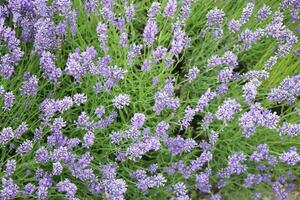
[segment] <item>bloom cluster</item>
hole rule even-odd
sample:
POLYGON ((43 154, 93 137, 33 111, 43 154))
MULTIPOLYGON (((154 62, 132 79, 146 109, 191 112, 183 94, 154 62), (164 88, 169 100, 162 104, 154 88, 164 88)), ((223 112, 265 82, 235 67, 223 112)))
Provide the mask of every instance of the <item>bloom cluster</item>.
POLYGON ((270 92, 268 96, 268 98, 270 101, 280 103, 285 102, 288 104, 293 104, 296 100, 296 99, 300 94, 300 74, 297 75, 293 77, 284 79, 280 84, 281 85, 277 88, 273 88, 270 92))
POLYGON ((239 120, 241 127, 242 125, 243 130, 243 134, 245 137, 249 137, 255 133, 256 129, 257 126, 261 126, 273 129, 277 128, 279 117, 276 113, 273 113, 269 110, 262 107, 260 103, 256 103, 250 106, 250 110, 242 114, 241 118, 239 120))

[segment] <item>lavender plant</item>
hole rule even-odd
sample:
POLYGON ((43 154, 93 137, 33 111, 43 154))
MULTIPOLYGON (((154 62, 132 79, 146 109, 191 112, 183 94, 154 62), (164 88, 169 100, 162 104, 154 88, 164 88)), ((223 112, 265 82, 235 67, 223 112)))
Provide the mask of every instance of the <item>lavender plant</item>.
POLYGON ((99 0, 6 0, 0 2, 0 133, 1 171, 0 196, 2 200, 15 199, 110 199, 114 200, 129 199, 167 199, 176 200, 205 199, 218 200, 275 198, 281 200, 287 200, 300 187, 300 120, 299 116, 300 104, 299 34, 300 4, 296 1, 241 1, 165 0, 161 1, 99 0))

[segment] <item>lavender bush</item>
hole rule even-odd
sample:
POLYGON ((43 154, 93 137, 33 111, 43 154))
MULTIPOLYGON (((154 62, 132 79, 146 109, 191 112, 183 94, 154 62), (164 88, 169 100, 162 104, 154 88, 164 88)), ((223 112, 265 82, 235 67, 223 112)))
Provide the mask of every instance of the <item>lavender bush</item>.
POLYGON ((15 199, 67 199, 71 200, 98 199, 169 199, 176 200, 205 199, 218 200, 275 198, 281 200, 288 200, 290 192, 299 191, 300 163, 300 70, 299 66, 300 46, 298 40, 300 29, 300 4, 299 0, 243 1, 166 0, 162 1, 100 0, 5 0, 0 2, 0 131, 1 173, 0 196, 2 200, 15 199))

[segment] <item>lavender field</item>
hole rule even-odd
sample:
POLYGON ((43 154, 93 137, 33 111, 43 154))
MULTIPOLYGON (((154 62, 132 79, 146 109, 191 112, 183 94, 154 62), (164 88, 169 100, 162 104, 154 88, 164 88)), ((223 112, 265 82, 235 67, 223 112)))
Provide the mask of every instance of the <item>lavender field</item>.
POLYGON ((300 0, 292 0, 118 0, 0 0, 0 200, 20 199, 57 200, 91 200, 95 199, 112 200, 243 200, 276 199, 280 200, 299 199, 300 185, 300 41, 300 0))

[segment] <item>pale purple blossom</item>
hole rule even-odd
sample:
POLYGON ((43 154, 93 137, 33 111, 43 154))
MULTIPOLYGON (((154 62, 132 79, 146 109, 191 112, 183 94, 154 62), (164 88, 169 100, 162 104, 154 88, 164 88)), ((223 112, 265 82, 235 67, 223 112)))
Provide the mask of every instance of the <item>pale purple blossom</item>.
POLYGON ((129 106, 130 102, 130 96, 127 94, 119 94, 118 96, 114 97, 114 99, 112 101, 114 107, 118 109, 122 109, 127 106, 129 106))
POLYGON ((193 68, 189 70, 187 74, 184 76, 187 77, 189 83, 190 83, 194 80, 196 79, 197 75, 200 71, 198 68, 199 67, 193 67, 193 68))
POLYGON ((73 183, 68 180, 70 179, 64 179, 66 180, 61 181, 57 184, 57 188, 58 192, 65 192, 66 194, 66 196, 69 200, 74 199, 77 189, 77 186, 73 183))
POLYGON ((299 163, 300 163, 300 156, 297 152, 297 148, 293 147, 292 147, 286 152, 284 152, 280 155, 279 160, 287 165, 289 165, 293 166, 299 163))
POLYGON ((31 140, 25 140, 17 149, 17 151, 16 149, 17 154, 22 155, 27 153, 31 151, 33 147, 33 144, 31 140))
POLYGON ((280 136, 281 135, 286 135, 290 137, 295 137, 299 135, 300 135, 300 124, 296 124, 284 122, 279 129, 280 136))
POLYGON ((106 52, 108 51, 107 42, 108 33, 108 29, 107 25, 101 22, 99 22, 97 27, 96 31, 98 35, 98 39, 100 44, 100 47, 106 52))
POLYGON ((11 176, 15 171, 16 169, 16 160, 15 160, 11 159, 13 160, 8 160, 6 163, 4 173, 5 177, 11 176))
POLYGON ((33 75, 34 76, 31 76, 23 82, 23 84, 21 88, 21 92, 23 96, 36 96, 38 91, 38 80, 37 76, 33 75))
POLYGON ((122 48, 126 48, 127 46, 128 38, 128 34, 126 32, 122 32, 119 38, 119 43, 122 48))
POLYGON ((196 110, 192 108, 189 106, 188 106, 185 108, 184 115, 183 119, 180 120, 181 129, 185 129, 189 127, 190 124, 194 118, 195 114, 196 114, 196 110))
POLYGON ((129 4, 131 5, 125 6, 125 10, 126 22, 131 22, 133 19, 135 15, 135 5, 133 4, 129 4))
POLYGON ((55 60, 56 60, 55 56, 51 53, 47 51, 45 51, 41 54, 40 61, 40 65, 43 70, 43 76, 50 81, 55 82, 53 83, 58 83, 58 79, 62 76, 62 71, 61 69, 56 67, 55 64, 55 60))
POLYGON ((203 171, 205 172, 202 172, 197 175, 196 176, 196 186, 200 191, 201 192, 206 193, 210 193, 211 191, 212 186, 209 181, 209 178, 211 174, 211 170, 210 169, 206 169, 206 170, 203 171))
POLYGON ((239 120, 239 122, 243 129, 243 134, 245 137, 249 137, 255 133, 256 129, 257 126, 261 126, 266 127, 271 129, 275 129, 277 126, 279 120, 279 116, 275 113, 277 112, 272 113, 271 111, 267 109, 262 107, 260 103, 255 103, 250 106, 250 110, 242 114, 242 115, 239 120))
POLYGON ((279 87, 271 89, 271 90, 268 96, 268 99, 272 102, 282 103, 285 102, 289 105, 294 103, 296 100, 297 96, 299 96, 300 94, 300 74, 297 75, 290 78, 288 77, 286 78, 281 82, 279 87))
POLYGON ((175 197, 171 198, 175 200, 176 199, 184 200, 188 200, 192 199, 188 196, 188 191, 184 183, 182 182, 177 182, 177 183, 172 185, 172 191, 174 191, 175 195, 175 197))
POLYGON ((13 179, 9 178, 10 179, 2 178, 2 188, 0 196, 2 197, 0 198, 4 200, 9 199, 14 199, 16 198, 19 191, 19 187, 18 185, 14 183, 13 179))
POLYGON ((146 116, 142 113, 135 113, 131 120, 131 127, 135 129, 137 129, 141 128, 144 124, 146 120, 146 116))
POLYGON ((92 147, 95 141, 95 135, 92 131, 88 131, 88 132, 84 134, 83 139, 83 147, 88 148, 92 147))
POLYGON ((153 2, 150 7, 148 11, 148 18, 154 18, 159 14, 160 10, 160 3, 158 2, 153 2))
POLYGON ((256 18, 259 20, 266 20, 268 16, 272 13, 271 8, 267 5, 264 4, 257 13, 256 18))
POLYGON ((152 54, 156 61, 158 61, 163 60, 166 56, 167 52, 167 48, 166 48, 162 46, 157 46, 154 50, 152 54))
POLYGON ((158 27, 156 21, 152 19, 149 19, 146 24, 145 28, 144 29, 143 35, 143 39, 147 46, 151 46, 155 40, 156 38, 156 36, 158 32, 158 27))
POLYGON ((15 98, 15 96, 12 91, 8 91, 10 92, 6 92, 4 95, 4 102, 3 109, 6 110, 10 110, 13 106, 15 98))
POLYGON ((170 18, 174 17, 175 14, 177 9, 177 1, 175 0, 168 0, 168 1, 164 9, 163 16, 168 17, 166 18, 170 18))

